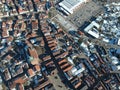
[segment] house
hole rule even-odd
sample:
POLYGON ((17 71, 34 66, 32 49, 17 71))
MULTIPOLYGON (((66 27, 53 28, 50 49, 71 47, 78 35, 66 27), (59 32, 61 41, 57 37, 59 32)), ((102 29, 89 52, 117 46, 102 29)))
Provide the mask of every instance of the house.
POLYGON ((23 32, 26 28, 26 23, 24 22, 22 23, 21 24, 21 30, 23 30, 23 32))
POLYGON ((39 12, 42 11, 40 12, 44 11, 44 3, 36 2, 38 3, 35 3, 37 11, 39 12))
POLYGON ((4 76, 6 81, 12 78, 11 77, 11 76, 9 71, 7 67, 4 72, 4 76))
POLYGON ((10 70, 12 77, 14 77, 22 73, 23 73, 23 69, 22 66, 18 65, 14 66, 16 67, 12 66, 10 69, 10 70))
POLYGON ((117 45, 120 45, 120 39, 118 39, 117 45))
POLYGON ((28 48, 29 53, 30 57, 29 56, 29 61, 32 65, 39 64, 39 59, 37 51, 33 48, 32 49, 28 48))
POLYGON ((69 56, 73 59, 74 59, 79 55, 76 53, 74 53, 69 56))
POLYGON ((71 65, 69 65, 61 70, 65 71, 63 72, 67 72, 71 70, 73 66, 71 65))
POLYGON ((59 65, 66 62, 67 64, 67 60, 65 59, 63 59, 59 61, 58 62, 59 65))
POLYGON ((38 55, 36 50, 34 49, 29 49, 31 48, 28 49, 29 51, 30 56, 34 58, 38 58, 38 55))
POLYGON ((47 41, 50 41, 55 40, 51 37, 46 36, 47 41))
POLYGON ((50 84, 50 81, 48 80, 46 81, 42 82, 44 83, 39 84, 39 86, 35 87, 34 90, 38 90, 45 89, 43 88, 50 84))
POLYGON ((12 42, 13 41, 13 37, 11 36, 10 35, 7 39, 7 42, 12 42))
POLYGON ((0 76, 0 85, 3 81, 1 75, 0 76))
POLYGON ((31 77, 35 76, 35 71, 34 73, 33 69, 28 69, 28 71, 27 72, 29 77, 31 77))
POLYGON ((45 65, 47 66, 54 65, 54 62, 52 60, 48 60, 48 63, 47 61, 45 65))
POLYGON ((66 51, 64 52, 59 55, 55 56, 56 59, 63 58, 67 56, 69 54, 68 51, 66 51))
POLYGON ((41 70, 39 65, 35 65, 34 67, 35 71, 39 72, 41 70))
POLYGON ((9 37, 9 33, 7 29, 5 27, 2 32, 2 37, 9 37))
POLYGON ((52 46, 54 47, 50 47, 50 48, 52 51, 56 49, 56 46, 52 46))
POLYGON ((87 76, 86 78, 85 76, 85 81, 90 88, 95 82, 95 79, 91 76, 87 76))
POLYGON ((43 61, 47 61, 48 60, 52 58, 50 57, 52 56, 48 55, 44 57, 43 60, 43 61))
POLYGON ((20 77, 14 79, 13 81, 14 85, 19 84, 24 84, 28 79, 27 75, 25 74, 20 77))
POLYGON ((10 90, 24 90, 24 86, 22 85, 28 80, 28 76, 27 78, 26 74, 25 74, 21 76, 17 78, 16 78, 11 81, 8 82, 8 86, 10 90))
POLYGON ((55 56, 59 54, 60 54, 60 52, 62 51, 58 50, 54 52, 53 53, 54 57, 55 56))
POLYGON ((6 60, 10 61, 13 57, 12 56, 8 54, 5 58, 6 60))
POLYGON ((74 87, 77 89, 79 86, 80 88, 81 83, 82 82, 78 82, 74 87))
POLYGON ((48 44, 52 43, 56 43, 58 42, 54 39, 55 40, 48 41, 48 44))
POLYGON ((48 36, 46 36, 47 41, 53 40, 52 36, 50 35, 48 36))
POLYGON ((72 77, 71 73, 69 73, 69 70, 68 72, 64 72, 65 77, 69 80, 73 79, 73 75, 72 77))
POLYGON ((33 4, 31 0, 28 0, 28 3, 29 11, 34 11, 33 4))
POLYGON ((55 34, 55 37, 58 39, 62 37, 64 35, 60 33, 56 33, 58 34, 55 34))
POLYGON ((42 37, 40 44, 40 46, 43 46, 41 47, 45 46, 45 43, 42 37))
POLYGON ((9 15, 9 12, 3 12, 3 16, 6 17, 10 16, 9 15))
POLYGON ((20 90, 25 90, 23 84, 17 84, 17 89, 20 90))
POLYGON ((74 77, 74 78, 70 80, 71 84, 73 85, 75 89, 79 89, 77 88, 80 87, 81 83, 82 84, 80 79, 78 77, 74 77))
POLYGON ((58 44, 54 43, 51 43, 47 46, 51 47, 55 46, 54 47, 58 44))
POLYGON ((38 30, 38 20, 34 20, 33 22, 32 20, 32 30, 38 30))

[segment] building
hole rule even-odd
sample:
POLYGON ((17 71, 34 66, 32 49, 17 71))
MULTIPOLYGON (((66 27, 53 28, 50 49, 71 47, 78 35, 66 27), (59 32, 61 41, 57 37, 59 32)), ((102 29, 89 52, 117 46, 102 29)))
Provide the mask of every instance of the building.
POLYGON ((84 31, 95 38, 99 38, 100 34, 99 36, 99 31, 97 30, 101 27, 100 26, 97 22, 93 21, 92 21, 90 25, 87 26, 84 30, 84 31))
POLYGON ((73 75, 74 76, 75 76, 83 72, 85 69, 84 65, 82 63, 77 66, 72 68, 71 71, 73 75))
POLYGON ((117 45, 120 45, 120 39, 118 39, 117 45))
POLYGON ((63 1, 59 3, 59 5, 62 11, 64 11, 67 15, 68 13, 68 15, 73 13, 79 6, 82 6, 80 5, 89 1, 90 0, 63 0, 63 1))

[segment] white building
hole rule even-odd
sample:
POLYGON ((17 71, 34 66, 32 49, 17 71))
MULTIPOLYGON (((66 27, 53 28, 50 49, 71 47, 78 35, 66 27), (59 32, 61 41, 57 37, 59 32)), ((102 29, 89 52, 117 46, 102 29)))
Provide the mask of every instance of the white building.
POLYGON ((72 68, 71 71, 73 75, 74 76, 75 76, 83 72, 85 69, 84 65, 81 63, 77 66, 72 68))
POLYGON ((59 5, 63 11, 67 14, 72 14, 75 10, 76 9, 82 4, 88 2, 90 0, 63 0, 63 1, 59 3, 59 5))
POLYGON ((93 21, 92 21, 90 25, 87 26, 84 30, 85 32, 91 35, 96 38, 99 38, 100 34, 99 36, 99 32, 100 31, 96 30, 100 28, 100 26, 97 22, 93 21), (94 27, 95 27, 95 28, 94 29, 94 27))
POLYGON ((118 43, 116 44, 120 45, 120 39, 118 39, 118 43))

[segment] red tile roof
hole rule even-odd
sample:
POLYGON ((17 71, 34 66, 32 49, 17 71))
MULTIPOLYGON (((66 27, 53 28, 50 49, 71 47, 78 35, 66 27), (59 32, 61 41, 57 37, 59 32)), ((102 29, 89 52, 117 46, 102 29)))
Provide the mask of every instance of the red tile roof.
POLYGON ((11 36, 10 35, 7 39, 8 43, 9 42, 13 41, 13 37, 11 36))
POLYGON ((36 21, 32 21, 32 29, 38 29, 38 20, 34 20, 36 21))
POLYGON ((72 67, 74 66, 70 65, 62 70, 65 72, 66 72, 72 69, 72 67))
POLYGON ((72 46, 68 46, 67 48, 68 52, 70 50, 72 50, 72 46))
POLYGON ((21 77, 19 78, 17 78, 14 82, 15 84, 19 83, 22 84, 26 82, 26 80, 25 80, 21 77))
POLYGON ((40 44, 40 46, 44 46, 45 44, 45 43, 43 39, 43 37, 40 44))
POLYGON ((28 69, 28 73, 30 77, 33 77, 35 74, 36 73, 32 70, 34 69, 28 69))
POLYGON ((66 67, 70 65, 66 62, 62 65, 60 65, 61 69, 65 68, 66 67))
POLYGON ((19 84, 19 90, 24 90, 24 88, 23 84, 19 84))
POLYGON ((2 27, 6 27, 6 22, 2 22, 2 27))
POLYGON ((49 48, 52 50, 56 49, 56 46, 54 46, 49 48))
POLYGON ((4 58, 7 60, 11 60, 13 57, 9 55, 8 55, 4 58))
POLYGON ((67 56, 68 55, 68 51, 67 51, 63 53, 62 53, 59 55, 55 56, 56 59, 63 58, 67 56))
POLYGON ((79 82, 74 86, 76 89, 81 85, 81 81, 79 82))
POLYGON ((46 56, 42 59, 45 61, 51 59, 51 56, 49 55, 47 56, 46 56))
POLYGON ((20 87, 19 85, 20 90, 24 90, 24 88, 23 84, 28 80, 30 79, 24 74, 23 76, 19 77, 14 80, 13 81, 12 85, 10 85, 12 88, 16 86, 17 84, 20 85, 20 87))
POLYGON ((48 44, 53 43, 57 43, 56 39, 50 41, 48 41, 48 44))
POLYGON ((50 60, 47 64, 46 62, 46 66, 53 64, 54 64, 52 60, 50 60))
POLYGON ((23 10, 20 6, 18 9, 19 14, 20 13, 24 11, 23 10))
POLYGON ((55 56, 57 55, 60 54, 60 50, 59 50, 55 52, 53 52, 54 57, 55 56))
POLYGON ((50 81, 48 80, 44 82, 37 87, 33 89, 35 90, 39 90, 43 88, 49 84, 50 84, 50 81))
POLYGON ((58 45, 55 43, 51 43, 47 46, 51 47, 55 46, 54 47, 58 45))
POLYGON ((34 66, 36 71, 40 71, 40 66, 38 65, 36 65, 34 66))
POLYGON ((30 57, 31 56, 34 58, 38 58, 38 54, 36 50, 34 49, 30 49, 29 47, 28 51, 29 50, 30 57))
POLYGON ((7 31, 3 31, 2 33, 2 37, 8 37, 9 35, 9 33, 7 31))
POLYGON ((67 60, 65 59, 63 59, 59 61, 58 64, 62 64, 63 62, 67 62, 67 60))

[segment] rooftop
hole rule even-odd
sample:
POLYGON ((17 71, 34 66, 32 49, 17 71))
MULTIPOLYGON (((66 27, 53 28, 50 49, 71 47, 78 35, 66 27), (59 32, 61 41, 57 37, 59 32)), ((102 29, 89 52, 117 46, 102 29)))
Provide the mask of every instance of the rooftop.
POLYGON ((73 8, 74 10, 77 6, 86 1, 87 0, 64 0, 58 4, 61 6, 68 11, 69 11, 73 12, 73 8))

